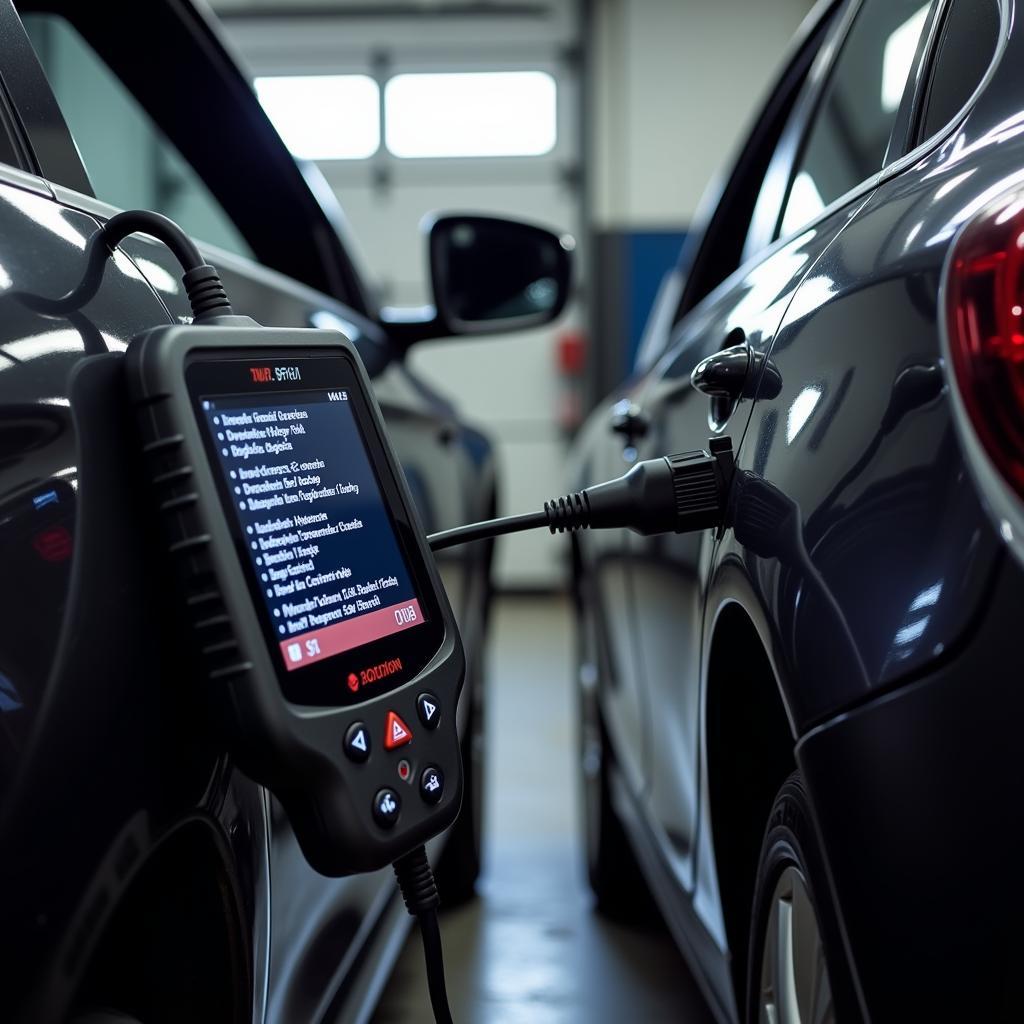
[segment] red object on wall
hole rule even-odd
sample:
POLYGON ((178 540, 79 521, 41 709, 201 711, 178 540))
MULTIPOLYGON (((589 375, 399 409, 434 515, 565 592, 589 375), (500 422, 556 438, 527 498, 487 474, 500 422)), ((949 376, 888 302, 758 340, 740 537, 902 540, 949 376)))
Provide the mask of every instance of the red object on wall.
POLYGON ((556 338, 556 355, 558 370, 565 376, 576 376, 581 375, 584 369, 586 360, 586 339, 584 334, 580 329, 570 328, 560 332, 556 338))
POLYGON ((556 414, 558 422, 563 431, 569 434, 573 433, 583 420, 583 375, 586 363, 586 337, 583 331, 577 328, 568 328, 558 333, 555 339, 555 360, 560 383, 556 414))

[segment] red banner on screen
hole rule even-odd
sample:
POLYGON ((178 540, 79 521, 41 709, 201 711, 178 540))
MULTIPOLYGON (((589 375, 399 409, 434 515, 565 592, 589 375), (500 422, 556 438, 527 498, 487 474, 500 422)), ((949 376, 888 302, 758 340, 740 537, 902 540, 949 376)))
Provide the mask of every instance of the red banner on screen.
POLYGON ((371 612, 281 641, 279 645, 286 669, 291 671, 418 625, 424 622, 419 602, 415 599, 371 612))

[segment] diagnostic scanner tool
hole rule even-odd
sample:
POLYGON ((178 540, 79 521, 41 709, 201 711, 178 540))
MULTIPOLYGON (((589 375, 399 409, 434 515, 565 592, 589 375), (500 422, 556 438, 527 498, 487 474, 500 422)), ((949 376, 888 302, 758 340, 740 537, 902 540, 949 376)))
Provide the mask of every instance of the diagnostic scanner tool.
POLYGON ((264 328, 236 316, 213 323, 155 328, 133 340, 126 355, 129 388, 141 423, 145 455, 212 699, 222 707, 237 763, 281 798, 308 862, 325 875, 380 869, 451 825, 461 804, 462 770, 454 715, 466 667, 459 633, 361 361, 346 337, 331 331, 264 328))

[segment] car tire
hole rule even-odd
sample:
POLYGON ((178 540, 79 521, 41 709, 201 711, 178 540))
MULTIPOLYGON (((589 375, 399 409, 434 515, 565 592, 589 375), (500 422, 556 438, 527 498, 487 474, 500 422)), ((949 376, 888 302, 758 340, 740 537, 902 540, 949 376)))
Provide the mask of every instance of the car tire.
POLYGON ((482 838, 483 834, 485 750, 484 735, 484 681, 481 654, 474 656, 472 701, 466 730, 460 745, 464 774, 464 786, 461 810, 449 836, 435 873, 442 908, 451 908, 468 902, 476 895, 476 884, 482 867, 482 838))
POLYGON ((596 688, 583 678, 581 685, 579 768, 581 790, 582 826, 588 879, 595 898, 596 909, 609 919, 632 922, 648 921, 656 916, 654 902, 642 876, 627 835, 612 802, 610 777, 613 757, 596 696, 596 688))
POLYGON ((832 1024, 860 1019, 836 917, 829 894, 824 858, 816 836, 807 792, 799 772, 793 772, 779 790, 771 812, 761 850, 754 897, 747 974, 747 1022, 753 1024, 771 1021, 780 1024, 832 1024))

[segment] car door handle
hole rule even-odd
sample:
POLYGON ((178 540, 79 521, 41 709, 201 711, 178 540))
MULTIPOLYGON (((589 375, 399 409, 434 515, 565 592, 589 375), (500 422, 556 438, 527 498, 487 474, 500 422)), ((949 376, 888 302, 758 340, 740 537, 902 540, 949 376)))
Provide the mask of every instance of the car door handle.
POLYGON ((650 419, 639 406, 627 399, 624 399, 613 406, 610 424, 611 430, 626 437, 631 442, 645 436, 650 428, 650 419))
POLYGON ((740 344, 729 346, 699 362, 691 372, 690 381, 695 389, 713 398, 725 399, 736 401, 743 396, 751 364, 751 349, 745 341, 740 344))

